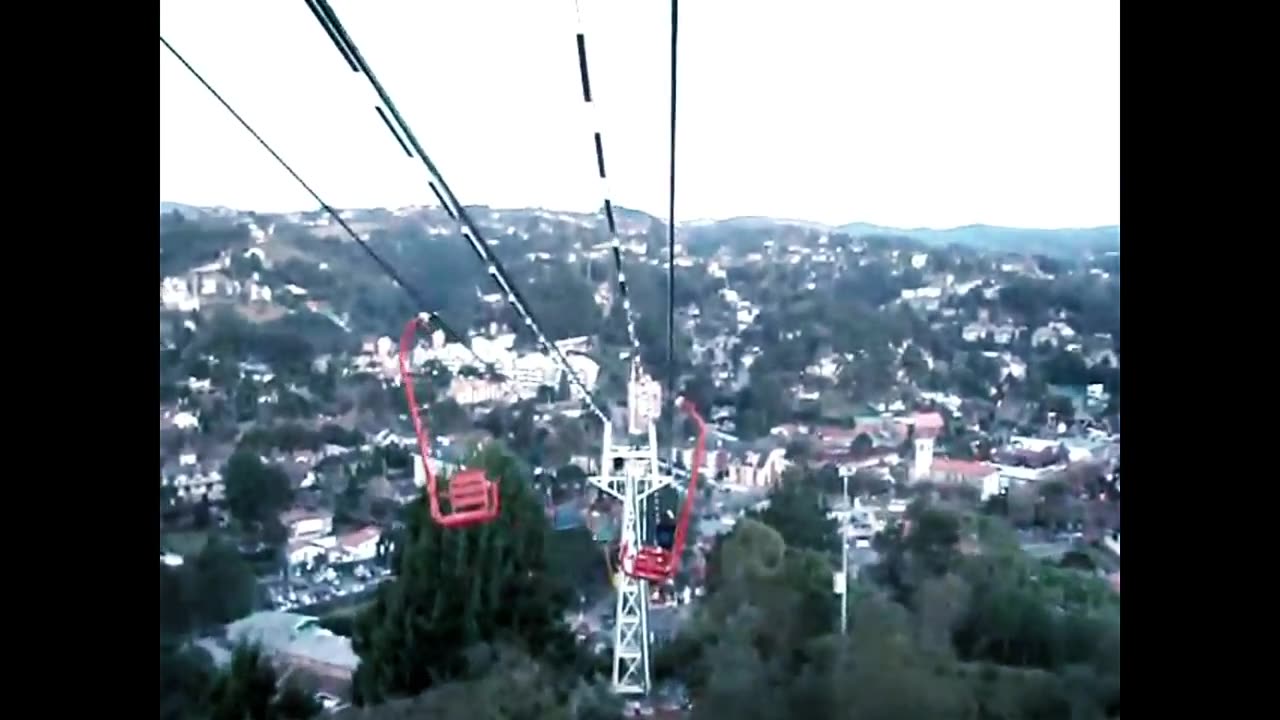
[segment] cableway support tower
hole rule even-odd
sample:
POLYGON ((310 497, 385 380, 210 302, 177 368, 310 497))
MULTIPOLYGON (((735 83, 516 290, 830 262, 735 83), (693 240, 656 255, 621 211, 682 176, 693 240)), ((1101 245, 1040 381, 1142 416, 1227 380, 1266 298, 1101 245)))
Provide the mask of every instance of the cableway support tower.
POLYGON ((621 563, 617 586, 612 682, 614 691, 622 695, 647 695, 651 685, 650 656, 650 634, 648 620, 650 581, 634 577, 631 572, 636 549, 645 543, 652 531, 647 522, 649 502, 657 492, 674 484, 673 476, 661 474, 659 466, 656 426, 653 418, 649 418, 645 434, 626 436, 623 442, 616 442, 612 425, 604 425, 600 475, 589 477, 591 484, 621 503, 620 544, 621 563))

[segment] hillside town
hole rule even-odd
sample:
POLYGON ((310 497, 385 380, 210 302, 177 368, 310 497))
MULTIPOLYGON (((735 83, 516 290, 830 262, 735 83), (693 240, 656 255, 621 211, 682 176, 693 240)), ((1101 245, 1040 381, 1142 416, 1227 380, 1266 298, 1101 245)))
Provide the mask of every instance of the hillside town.
MULTIPOLYGON (((1119 591, 1119 398, 1118 259, 1113 252, 1071 260, 927 247, 899 238, 857 237, 778 224, 692 226, 678 235, 677 264, 690 280, 676 319, 683 350, 676 384, 712 424, 690 563, 670 585, 653 589, 655 638, 675 638, 706 591, 708 557, 741 520, 765 512, 778 489, 806 477, 820 489, 827 517, 847 526, 856 546, 850 574, 882 562, 872 540, 897 524, 915 498, 940 497, 1012 523, 1026 552, 1053 559, 1086 553, 1095 572, 1119 591)), ((203 645, 225 660, 238 636, 256 637, 288 665, 316 679, 313 688, 331 709, 346 706, 358 660, 338 618, 351 617, 395 576, 397 545, 406 536, 402 510, 421 500, 428 472, 447 475, 488 446, 502 446, 526 465, 554 532, 609 547, 618 515, 584 480, 599 471, 599 438, 589 433, 579 392, 557 363, 516 328, 499 295, 445 288, 439 315, 469 318, 465 339, 450 340, 442 330, 415 340, 408 355, 427 409, 434 446, 424 465, 404 404, 397 336, 405 319, 380 310, 387 291, 319 213, 265 216, 222 209, 174 208, 161 215, 161 478, 162 564, 175 569, 199 560, 211 543, 226 543, 251 564, 255 578, 248 612, 203 645)), ((477 211, 498 248, 528 248, 508 260, 555 324, 555 346, 592 393, 626 387, 629 352, 612 317, 616 304, 597 217, 529 210, 477 211)), ((345 218, 392 254, 418 241, 442 250, 457 239, 439 210, 344 211, 345 218)), ((640 333, 656 332, 662 317, 646 307, 646 285, 665 268, 649 247, 661 234, 656 220, 626 212, 619 228, 640 306, 640 333)), ((607 582, 583 592, 563 620, 590 651, 604 654, 612 644, 612 596, 607 582)), ((655 416, 663 413, 665 357, 647 357, 632 403, 655 416)), ((466 288, 446 260, 433 280, 466 288)), ((692 466, 693 447, 679 437, 676 467, 692 466)), ((594 571, 602 581, 616 572, 605 552, 594 571)), ((663 690, 673 713, 684 690, 663 690)))

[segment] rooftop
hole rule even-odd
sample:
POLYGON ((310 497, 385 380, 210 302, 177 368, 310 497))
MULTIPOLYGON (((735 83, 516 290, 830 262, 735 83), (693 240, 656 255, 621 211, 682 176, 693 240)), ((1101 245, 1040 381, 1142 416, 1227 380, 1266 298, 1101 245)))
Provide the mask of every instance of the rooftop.
POLYGON ((987 463, 943 457, 935 457, 932 466, 933 471, 975 477, 982 477, 999 472, 997 467, 987 463))
POLYGON ((306 520, 332 518, 332 513, 326 511, 314 510, 303 508, 296 508, 283 512, 280 517, 281 522, 286 525, 306 520))
POLYGON ((226 627, 226 636, 233 643, 244 641, 259 643, 266 650, 278 655, 290 656, 340 668, 353 672, 359 663, 359 659, 352 649, 350 640, 332 633, 319 626, 315 617, 291 613, 271 611, 261 611, 232 623, 226 627))
POLYGON ((356 547, 368 541, 378 539, 381 534, 381 530, 375 526, 368 526, 344 535, 340 539, 340 544, 346 547, 356 547))

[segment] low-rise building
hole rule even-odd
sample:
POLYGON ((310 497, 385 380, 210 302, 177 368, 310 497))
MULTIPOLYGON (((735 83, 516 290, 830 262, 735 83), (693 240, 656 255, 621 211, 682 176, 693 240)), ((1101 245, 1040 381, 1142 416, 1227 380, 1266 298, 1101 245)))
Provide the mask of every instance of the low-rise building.
POLYGON ((381 530, 375 526, 367 526, 338 538, 336 545, 331 552, 330 557, 331 561, 337 563, 364 562, 374 559, 377 554, 377 549, 381 536, 381 530))
POLYGON ((333 513, 326 511, 295 508, 281 514, 279 520, 289 532, 291 539, 311 538, 333 534, 333 513))
POLYGON ((208 651, 219 665, 230 661, 232 647, 240 643, 256 643, 281 674, 297 673, 311 680, 321 690, 340 697, 349 697, 352 676, 360 660, 352 648, 350 639, 335 634, 321 627, 315 617, 285 612, 265 611, 256 613, 226 626, 225 640, 205 640, 198 643, 208 651))
POLYGON ((938 483, 963 484, 978 488, 982 501, 999 494, 1001 488, 999 468, 991 464, 936 456, 929 471, 929 480, 938 483))

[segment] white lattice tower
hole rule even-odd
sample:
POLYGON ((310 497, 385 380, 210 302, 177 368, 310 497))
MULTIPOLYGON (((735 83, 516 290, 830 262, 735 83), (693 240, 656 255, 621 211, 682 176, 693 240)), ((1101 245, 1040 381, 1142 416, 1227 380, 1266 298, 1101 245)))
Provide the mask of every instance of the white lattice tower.
POLYGON ((649 539, 649 530, 646 526, 647 505, 655 492, 674 483, 670 475, 660 475, 657 451, 656 425, 650 420, 647 429, 647 441, 640 444, 615 444, 611 425, 604 426, 601 474, 590 478, 590 482, 602 491, 619 500, 622 506, 619 540, 623 550, 617 587, 613 674, 613 689, 620 694, 648 694, 651 681, 648 620, 649 598, 648 582, 634 578, 628 572, 632 567, 635 548, 649 539))

